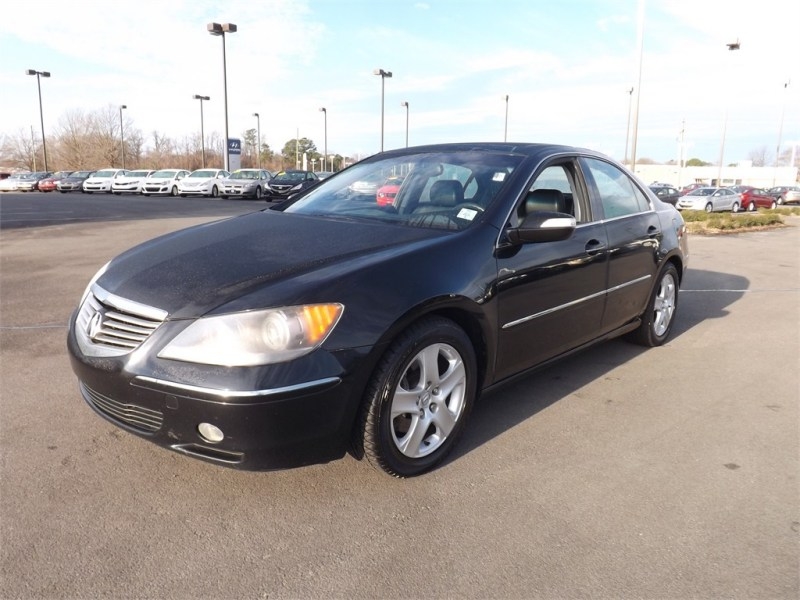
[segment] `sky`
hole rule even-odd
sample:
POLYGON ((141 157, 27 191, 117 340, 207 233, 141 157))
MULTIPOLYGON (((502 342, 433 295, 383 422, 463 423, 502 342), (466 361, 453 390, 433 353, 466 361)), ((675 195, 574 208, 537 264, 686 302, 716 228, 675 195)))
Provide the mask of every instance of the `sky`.
POLYGON ((665 162, 682 156, 717 163, 722 148, 726 165, 765 149, 772 159, 780 139, 782 151, 800 142, 800 2, 783 0, 295 0, 71 0, 30 0, 5 3, 0 18, 0 136, 41 131, 37 87, 27 68, 52 73, 41 81, 45 136, 55 135, 68 115, 124 106, 125 130, 138 129, 150 146, 155 132, 179 140, 200 134, 200 105, 193 94, 211 97, 203 104, 205 133, 224 135, 223 40, 207 33, 208 22, 235 23, 239 31, 225 36, 229 129, 232 138, 260 124, 261 141, 277 151, 297 135, 312 139, 319 150, 335 154, 363 157, 381 150, 381 105, 384 109, 383 145, 386 150, 405 146, 406 124, 410 144, 495 141, 563 143, 595 149, 619 160, 632 155, 635 140, 637 158, 665 162), (376 68, 392 72, 391 79, 373 75, 376 68), (738 41, 741 49, 732 52, 727 45, 738 41))

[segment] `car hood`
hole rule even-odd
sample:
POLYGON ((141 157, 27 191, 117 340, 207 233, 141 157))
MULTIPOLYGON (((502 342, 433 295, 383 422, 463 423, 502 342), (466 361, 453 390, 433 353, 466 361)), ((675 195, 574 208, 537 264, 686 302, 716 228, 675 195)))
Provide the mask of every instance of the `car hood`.
MULTIPOLYGON (((304 301, 289 281, 316 270, 341 264, 340 274, 351 268, 348 263, 361 263, 372 254, 398 252, 399 247, 443 235, 442 231, 342 221, 267 210, 178 231, 144 243, 115 258, 97 282, 104 290, 122 297, 167 311, 172 319, 195 318, 267 286, 275 286, 275 303, 304 301)), ((304 278, 305 285, 315 278, 304 278)))

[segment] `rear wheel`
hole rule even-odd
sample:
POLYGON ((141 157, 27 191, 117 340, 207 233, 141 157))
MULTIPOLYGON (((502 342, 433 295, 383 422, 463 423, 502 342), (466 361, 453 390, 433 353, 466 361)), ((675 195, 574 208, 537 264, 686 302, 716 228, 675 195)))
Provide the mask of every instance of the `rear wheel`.
POLYGON ((394 341, 374 372, 365 397, 356 444, 357 453, 366 457, 373 466, 397 477, 418 476, 438 465, 452 449, 464 428, 477 392, 477 370, 475 353, 470 340, 463 330, 450 320, 438 317, 428 317, 411 326, 394 341))
POLYGON ((755 212, 757 209, 756 203, 755 202, 751 202, 748 206, 748 212, 755 212))
POLYGON ((638 329, 629 334, 629 340, 644 346, 653 347, 662 345, 669 336, 673 323, 673 319, 678 303, 679 281, 677 269, 672 263, 668 263, 662 270, 659 276, 658 282, 652 293, 646 310, 641 317, 642 322, 638 329))

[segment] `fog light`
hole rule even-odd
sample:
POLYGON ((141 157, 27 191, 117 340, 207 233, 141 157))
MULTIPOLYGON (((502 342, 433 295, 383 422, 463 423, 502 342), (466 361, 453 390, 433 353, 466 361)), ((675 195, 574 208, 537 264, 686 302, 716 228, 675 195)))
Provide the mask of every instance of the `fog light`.
POLYGON ((224 437, 223 432, 219 428, 212 424, 204 422, 198 425, 197 429, 201 437, 206 441, 212 443, 217 443, 222 441, 224 437))

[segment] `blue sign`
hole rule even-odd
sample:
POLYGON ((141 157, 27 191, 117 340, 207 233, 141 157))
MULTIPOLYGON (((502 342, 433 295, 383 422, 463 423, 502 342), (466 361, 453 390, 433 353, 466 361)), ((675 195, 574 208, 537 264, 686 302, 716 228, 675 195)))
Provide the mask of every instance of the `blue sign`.
POLYGON ((236 138, 228 138, 228 151, 229 155, 241 155, 241 140, 236 138))

